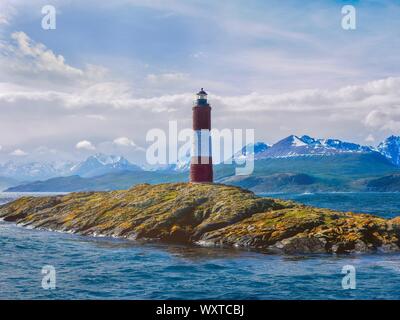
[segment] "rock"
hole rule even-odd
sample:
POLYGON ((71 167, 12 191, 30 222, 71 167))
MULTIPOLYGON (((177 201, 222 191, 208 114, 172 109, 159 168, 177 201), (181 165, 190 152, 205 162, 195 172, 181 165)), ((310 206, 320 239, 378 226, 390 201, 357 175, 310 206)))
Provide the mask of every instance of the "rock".
POLYGON ((326 251, 325 247, 327 242, 322 238, 310 237, 303 235, 296 235, 296 236, 280 241, 269 247, 272 252, 280 251, 287 254, 312 253, 325 253, 326 251))
POLYGON ((111 192, 83 192, 51 197, 24 197, 0 207, 0 218, 32 228, 42 228, 50 230, 57 230, 85 235, 110 236, 137 240, 142 239, 156 241, 227 247, 249 248, 265 252, 298 253, 338 253, 381 251, 398 251, 400 243, 400 218, 388 220, 370 215, 337 212, 332 210, 315 208, 288 201, 258 197, 251 192, 237 187, 215 184, 199 184, 175 183, 177 184, 138 185, 131 189, 111 192))
POLYGON ((380 247, 378 249, 379 252, 389 253, 394 252, 396 252, 400 250, 399 245, 395 243, 390 243, 388 244, 384 244, 380 247))

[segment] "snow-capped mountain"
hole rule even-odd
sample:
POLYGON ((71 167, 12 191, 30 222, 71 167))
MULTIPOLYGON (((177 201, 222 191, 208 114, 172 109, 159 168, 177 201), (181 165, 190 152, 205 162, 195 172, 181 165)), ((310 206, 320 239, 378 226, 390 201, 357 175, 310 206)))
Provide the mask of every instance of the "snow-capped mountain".
POLYGON ((399 165, 400 165, 400 136, 391 136, 378 145, 377 150, 394 164, 399 165))
POLYGON ((126 171, 141 171, 142 169, 138 166, 131 163, 123 157, 120 156, 97 154, 89 157, 86 160, 78 163, 70 162, 53 162, 49 163, 43 162, 29 162, 23 163, 10 161, 0 166, 0 177, 11 178, 20 181, 27 181, 44 180, 55 177, 63 176, 78 175, 84 177, 91 177, 113 172, 126 171))
POLYGON ((5 177, 12 178, 21 181, 27 181, 47 179, 55 176, 59 175, 59 171, 55 168, 53 164, 49 163, 32 162, 24 163, 9 161, 4 164, 0 166, 0 176, 5 177))
POLYGON ((253 144, 249 144, 243 147, 241 150, 234 154, 233 158, 236 162, 240 162, 245 160, 249 158, 250 157, 254 157, 254 160, 258 158, 260 154, 262 154, 270 148, 271 148, 271 146, 263 142, 257 142, 253 144))
POLYGON ((149 171, 167 171, 184 172, 189 170, 190 168, 191 157, 190 150, 186 153, 187 154, 182 155, 177 159, 176 163, 161 165, 143 166, 143 169, 149 171))
POLYGON ((269 158, 292 157, 318 155, 332 155, 340 153, 355 153, 374 152, 373 148, 335 139, 316 139, 306 135, 300 137, 295 135, 291 135, 279 141, 263 152, 258 155, 255 159, 269 158))
POLYGON ((107 155, 101 154, 97 154, 87 158, 86 160, 71 167, 70 170, 70 175, 78 175, 82 177, 90 177, 97 176, 113 172, 122 171, 141 171, 142 169, 138 166, 131 163, 128 160, 121 156, 107 155))

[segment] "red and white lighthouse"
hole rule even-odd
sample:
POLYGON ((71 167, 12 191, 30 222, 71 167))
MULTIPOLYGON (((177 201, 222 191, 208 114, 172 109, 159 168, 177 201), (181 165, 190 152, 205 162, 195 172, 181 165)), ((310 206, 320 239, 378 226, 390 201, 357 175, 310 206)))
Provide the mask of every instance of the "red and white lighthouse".
POLYGON ((193 139, 190 170, 190 181, 194 183, 212 183, 213 181, 212 152, 211 139, 210 129, 211 131, 211 108, 207 100, 207 93, 202 89, 197 94, 197 98, 193 107, 193 139))

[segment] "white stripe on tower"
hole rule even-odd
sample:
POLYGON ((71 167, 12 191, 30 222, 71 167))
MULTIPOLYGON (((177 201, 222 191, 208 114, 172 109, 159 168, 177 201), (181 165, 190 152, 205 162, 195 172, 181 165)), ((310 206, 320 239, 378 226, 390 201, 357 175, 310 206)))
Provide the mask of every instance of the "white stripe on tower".
POLYGON ((211 137, 210 130, 206 129, 202 129, 200 130, 194 130, 193 133, 193 137, 191 155, 197 159, 196 163, 201 164, 209 164, 209 159, 211 156, 211 152, 212 148, 211 143, 211 137))

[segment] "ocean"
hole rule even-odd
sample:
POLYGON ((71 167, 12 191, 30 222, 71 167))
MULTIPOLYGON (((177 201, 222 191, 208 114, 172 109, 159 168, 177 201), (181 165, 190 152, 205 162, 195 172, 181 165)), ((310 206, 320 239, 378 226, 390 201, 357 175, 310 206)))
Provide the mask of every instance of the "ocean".
MULTIPOLYGON (((325 254, 313 255, 268 255, 244 250, 193 247, 174 245, 150 244, 138 244, 133 241, 87 237, 62 233, 27 229, 10 223, 0 222, 0 299, 400 299, 400 254, 357 254, 338 256, 325 254), (342 289, 342 268, 348 265, 354 266, 356 271, 356 289, 342 289), (42 268, 49 265, 54 266, 56 273, 54 290, 42 289, 42 268)), ((337 210, 372 213, 387 217, 400 216, 400 193, 324 193, 320 194, 274 194, 273 196, 337 210)), ((0 192, 0 202, 4 203, 22 195, 0 192)))

